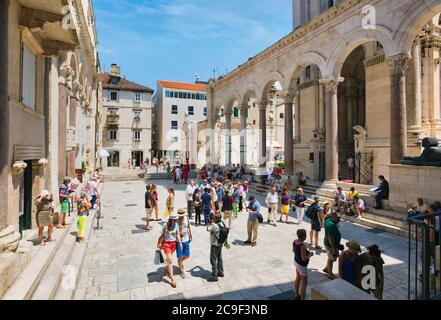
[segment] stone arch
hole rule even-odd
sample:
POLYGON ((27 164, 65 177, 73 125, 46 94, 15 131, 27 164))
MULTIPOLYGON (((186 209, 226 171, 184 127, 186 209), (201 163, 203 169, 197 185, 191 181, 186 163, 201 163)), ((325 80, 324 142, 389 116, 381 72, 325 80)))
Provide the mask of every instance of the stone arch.
POLYGON ((247 84, 241 94, 242 100, 241 99, 242 104, 247 104, 250 98, 257 98, 257 95, 259 91, 259 89, 256 83, 252 82, 247 84))
POLYGON ((376 29, 372 29, 366 30, 361 27, 351 31, 344 35, 339 43, 328 59, 325 72, 323 75, 326 78, 335 77, 339 77, 344 63, 350 54, 359 46, 368 42, 377 41, 382 45, 385 52, 386 57, 394 56, 394 43, 392 33, 387 29, 381 26, 377 26, 376 29))
POLYGON ((229 94, 227 101, 226 99, 225 111, 230 112, 232 112, 234 104, 236 101, 238 102, 242 101, 240 99, 240 94, 237 90, 233 90, 233 92, 229 94))
POLYGON ((281 72, 277 71, 271 71, 263 78, 262 85, 259 87, 263 89, 261 91, 258 95, 262 100, 266 98, 271 87, 275 82, 279 82, 282 86, 282 91, 284 88, 283 89, 284 79, 285 77, 281 72))
POLYGON ((426 24, 434 17, 438 15, 441 11, 441 4, 439 0, 428 0, 423 3, 420 1, 416 1, 405 14, 405 19, 399 24, 397 29, 395 30, 393 38, 396 44, 395 53, 410 53, 412 48, 413 43, 418 35, 426 24))
POLYGON ((319 69, 323 76, 325 70, 326 64, 326 59, 323 55, 318 52, 310 51, 302 55, 294 60, 294 62, 290 68, 289 77, 285 77, 285 81, 282 85, 283 88, 287 88, 291 90, 295 89, 297 80, 304 68, 310 65, 316 65, 319 69))

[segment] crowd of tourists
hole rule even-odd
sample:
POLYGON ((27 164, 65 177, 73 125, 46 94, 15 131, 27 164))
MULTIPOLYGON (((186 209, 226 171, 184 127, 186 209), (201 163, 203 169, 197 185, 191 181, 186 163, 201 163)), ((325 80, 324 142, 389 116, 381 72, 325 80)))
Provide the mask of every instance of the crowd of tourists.
POLYGON ((56 240, 52 238, 54 223, 56 220, 56 229, 63 229, 69 227, 69 223, 66 221, 66 217, 71 215, 76 207, 77 237, 77 242, 86 242, 85 238, 85 234, 87 218, 90 210, 95 208, 99 201, 99 185, 102 181, 99 175, 99 171, 89 170, 89 173, 84 183, 80 183, 79 179, 73 179, 69 177, 65 177, 58 189, 58 197, 60 205, 60 211, 55 219, 55 212, 54 195, 47 190, 42 190, 36 198, 34 202, 36 207, 36 222, 38 229, 38 239, 41 246, 45 246, 46 242, 51 242, 56 240), (44 228, 47 227, 47 237, 44 237, 44 228))

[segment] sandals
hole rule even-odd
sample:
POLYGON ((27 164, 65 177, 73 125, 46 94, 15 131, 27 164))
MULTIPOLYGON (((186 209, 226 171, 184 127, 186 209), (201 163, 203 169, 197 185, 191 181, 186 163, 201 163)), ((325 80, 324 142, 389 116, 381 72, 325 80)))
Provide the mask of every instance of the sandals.
POLYGON ((173 279, 171 283, 172 288, 176 288, 177 286, 177 284, 176 279, 173 279))

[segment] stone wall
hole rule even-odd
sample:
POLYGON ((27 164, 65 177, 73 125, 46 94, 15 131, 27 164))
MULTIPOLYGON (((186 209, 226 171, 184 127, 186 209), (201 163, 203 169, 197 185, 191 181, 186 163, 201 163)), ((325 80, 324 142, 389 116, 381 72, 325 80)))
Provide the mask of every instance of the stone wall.
POLYGON ((390 205, 395 211, 406 212, 411 205, 415 204, 418 197, 424 198, 425 203, 429 204, 437 200, 441 200, 441 167, 423 167, 396 165, 390 165, 390 201, 390 205))

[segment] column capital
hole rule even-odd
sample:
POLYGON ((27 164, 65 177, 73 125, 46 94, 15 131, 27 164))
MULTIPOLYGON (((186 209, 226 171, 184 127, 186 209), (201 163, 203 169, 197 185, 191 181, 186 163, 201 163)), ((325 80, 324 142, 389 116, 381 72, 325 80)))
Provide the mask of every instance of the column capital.
POLYGON ((286 104, 290 103, 293 104, 298 92, 297 90, 285 90, 280 93, 280 97, 284 99, 284 103, 286 104))
POLYGON ((270 102, 269 100, 260 100, 255 102, 256 104, 256 105, 260 111, 266 111, 267 107, 270 102))
POLYGON ((337 93, 337 89, 339 85, 343 82, 344 82, 345 78, 341 77, 334 77, 336 78, 331 78, 327 79, 319 80, 319 83, 323 85, 327 93, 337 93))
POLYGON ((241 105, 240 104, 240 108, 239 106, 241 113, 247 112, 250 108, 250 107, 247 102, 245 105, 245 103, 241 105))
POLYGON ((410 60, 411 58, 409 54, 397 54, 386 59, 387 63, 390 67, 390 71, 392 75, 397 74, 406 75, 407 72, 409 68, 410 60))
POLYGON ((233 113, 231 110, 226 110, 225 112, 224 110, 224 115, 226 119, 230 119, 233 113))

